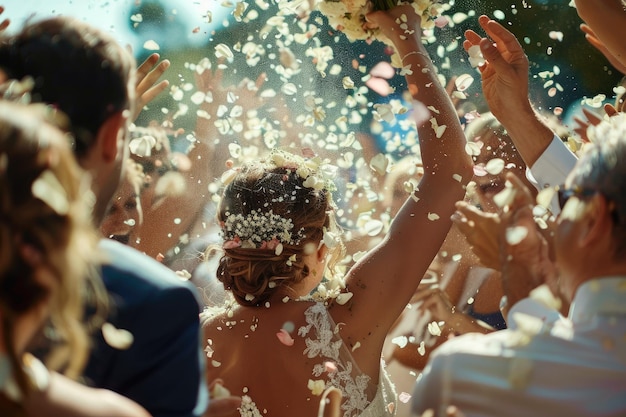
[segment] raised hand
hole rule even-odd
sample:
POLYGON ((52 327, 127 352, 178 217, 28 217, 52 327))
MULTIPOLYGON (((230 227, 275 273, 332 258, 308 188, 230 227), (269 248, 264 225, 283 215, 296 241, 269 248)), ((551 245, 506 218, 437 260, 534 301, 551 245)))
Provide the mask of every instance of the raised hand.
POLYGON ((164 60, 158 62, 160 57, 158 53, 153 53, 137 68, 136 77, 136 98, 135 111, 131 120, 136 120, 145 105, 151 101, 168 87, 170 81, 164 80, 157 82, 164 72, 170 67, 170 60, 164 60))
POLYGON ((584 23, 580 25, 580 29, 585 33, 585 37, 588 42, 602 53, 607 59, 612 66, 622 73, 626 75, 626 64, 620 61, 618 57, 615 56, 599 38, 590 26, 584 23))
MULTIPOLYGON (((3 20, 0 23, 0 34, 5 30, 6 30, 10 23, 10 21, 8 18, 3 20)), ((5 8, 2 6, 0 6, 0 16, 3 12, 4 13, 5 8)))
POLYGON ((479 24, 491 39, 482 37, 472 30, 465 31, 466 40, 462 43, 466 52, 473 46, 479 46, 485 60, 485 64, 479 67, 482 79, 483 93, 494 116, 504 124, 503 120, 521 106, 530 107, 528 100, 528 93, 529 61, 517 38, 497 22, 484 15, 479 17, 479 24))
POLYGON ((492 113, 507 130, 525 164, 531 168, 553 140, 554 134, 547 125, 540 120, 533 109, 528 97, 529 85, 529 61, 519 42, 514 35, 497 22, 484 15, 479 17, 479 23, 489 37, 482 37, 472 30, 466 31, 464 45, 466 51, 478 45, 486 62, 478 68, 481 72, 483 93, 492 113))
POLYGON ((509 198, 510 203, 505 205, 500 212, 503 226, 500 230, 504 233, 500 238, 500 257, 504 292, 508 299, 510 305, 525 297, 535 288, 544 283, 552 284, 556 282, 556 268, 550 257, 550 247, 548 242, 537 226, 533 216, 533 211, 534 200, 530 192, 520 179, 512 173, 507 173, 507 184, 504 192, 510 193, 509 198))

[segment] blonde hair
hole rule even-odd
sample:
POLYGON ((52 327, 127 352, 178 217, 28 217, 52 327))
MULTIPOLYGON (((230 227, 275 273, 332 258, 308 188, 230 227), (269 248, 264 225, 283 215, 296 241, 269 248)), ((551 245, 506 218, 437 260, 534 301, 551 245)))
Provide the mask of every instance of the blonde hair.
POLYGON ((48 365, 51 369, 64 371, 70 378, 79 376, 87 360, 89 339, 83 324, 84 298, 88 284, 96 288, 96 295, 102 291, 102 285, 95 273, 94 263, 97 240, 97 236, 91 220, 88 186, 63 134, 36 115, 33 106, 24 106, 0 101, 0 319, 2 323, 3 338, 12 367, 13 375, 23 393, 27 394, 30 388, 19 358, 23 352, 16 352, 13 336, 15 319, 48 301, 50 319, 58 344, 50 354, 48 365), (37 280, 43 268, 50 272, 56 284, 51 290, 37 280))

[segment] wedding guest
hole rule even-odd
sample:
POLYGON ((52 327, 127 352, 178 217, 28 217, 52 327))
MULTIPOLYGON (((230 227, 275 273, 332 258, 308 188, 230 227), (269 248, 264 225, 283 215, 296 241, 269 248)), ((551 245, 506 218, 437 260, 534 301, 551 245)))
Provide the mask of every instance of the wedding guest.
MULTIPOLYGON (((482 37, 472 30, 465 31, 464 49, 479 48, 485 60, 485 64, 480 67, 483 94, 494 116, 504 126, 523 160, 532 173, 531 179, 539 190, 561 183, 576 163, 576 157, 542 119, 529 101, 528 86, 529 65, 527 57, 519 42, 514 35, 497 22, 484 15, 478 19, 480 25, 491 39, 482 37)), ((554 203, 551 207, 554 212, 558 212, 558 206, 554 203)))
MULTIPOLYGON (((440 415, 452 403, 469 416, 520 416, 535 415, 618 416, 626 414, 626 347, 623 336, 626 331, 625 308, 626 263, 624 253, 626 246, 626 174, 624 165, 616 162, 626 157, 626 115, 620 114, 591 128, 594 143, 586 149, 559 191, 559 199, 562 210, 557 219, 553 240, 555 259, 553 264, 547 249, 550 245, 539 231, 533 216, 534 202, 527 188, 511 174, 508 178, 510 196, 500 212, 501 222, 497 233, 505 293, 512 305, 508 320, 517 328, 485 335, 464 335, 447 342, 434 353, 416 386, 413 397, 413 408, 416 416, 429 409, 440 415), (545 282, 571 303, 567 318, 544 320, 537 315, 516 311, 530 290, 545 282), (521 231, 521 237, 513 238, 514 231, 521 231)), ((480 233, 481 225, 476 222, 476 232, 480 233)))
POLYGON ((72 380, 80 376, 88 357, 89 340, 83 321, 84 296, 88 286, 97 293, 104 290, 95 269, 97 256, 97 236, 90 219, 89 189, 83 173, 76 163, 63 134, 42 120, 43 109, 0 101, 0 382, 0 407, 3 417, 34 416, 127 417, 148 417, 147 413, 135 403, 108 390, 87 388, 72 380), (50 356, 50 371, 64 369, 65 376, 49 371, 41 362, 28 352, 31 341, 43 335, 43 328, 49 322, 60 343, 50 356))
POLYGON ((136 229, 142 226, 143 220, 143 211, 140 197, 144 187, 145 176, 140 165, 131 160, 127 160, 120 185, 109 206, 100 228, 103 235, 124 244, 128 244, 136 240, 136 229))
MULTIPOLYGON (((70 120, 73 151, 79 163, 91 176, 91 188, 95 198, 93 219, 95 226, 100 224, 118 184, 128 152, 127 124, 129 118, 148 100, 167 85, 162 83, 154 84, 167 66, 167 61, 156 66, 158 55, 153 55, 135 72, 135 62, 131 55, 108 35, 80 21, 67 17, 54 17, 29 24, 13 36, 3 39, 0 48, 0 68, 11 78, 33 77, 35 83, 31 96, 36 101, 50 104, 64 112, 70 120)), ((202 352, 200 348, 197 292, 190 284, 183 282, 171 271, 140 253, 109 239, 101 239, 98 252, 104 259, 102 270, 103 280, 113 305, 108 321, 118 329, 131 333, 132 338, 126 337, 125 342, 111 347, 99 333, 85 373, 94 386, 110 389, 136 401, 155 416, 198 416, 204 413, 207 403, 207 391, 204 381, 202 352)))
POLYGON ((368 23, 393 40, 404 65, 412 69, 406 76, 413 98, 424 106, 434 106, 438 111, 417 122, 424 173, 419 185, 397 214, 385 239, 350 268, 344 285, 333 275, 335 260, 341 258, 341 246, 334 224, 331 180, 322 174, 321 161, 276 150, 264 159, 248 163, 223 177, 228 182, 217 212, 224 238, 224 253, 218 269, 218 277, 235 298, 236 305, 229 304, 224 311, 207 310, 205 332, 209 379, 221 378, 229 391, 244 396, 240 413, 245 416, 263 412, 276 416, 313 415, 319 403, 317 397, 330 385, 342 390, 342 415, 378 416, 394 414, 395 393, 381 364, 381 351, 387 333, 410 299, 450 228, 449 217, 454 210, 453 201, 464 196, 464 186, 472 176, 471 162, 464 150, 465 140, 457 115, 444 88, 438 83, 434 69, 421 40, 420 19, 409 4, 387 11, 368 14, 368 23), (406 29, 400 19, 406 17, 406 29), (289 394, 277 396, 277 391, 289 394))
POLYGON ((626 13, 622 0, 609 0, 601 2, 597 2, 590 0, 575 0, 576 11, 585 24, 581 25, 581 29, 585 32, 587 40, 604 54, 612 65, 622 73, 626 70, 626 46, 623 41, 626 31, 623 24, 626 19, 626 13))

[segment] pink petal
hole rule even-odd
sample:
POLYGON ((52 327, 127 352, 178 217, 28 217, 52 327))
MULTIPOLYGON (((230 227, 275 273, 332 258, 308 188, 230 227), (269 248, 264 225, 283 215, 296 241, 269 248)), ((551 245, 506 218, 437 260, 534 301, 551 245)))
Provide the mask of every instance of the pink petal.
POLYGON ((241 246, 241 242, 239 241, 234 240, 225 241, 223 247, 226 249, 232 249, 237 248, 241 246))
POLYGON ((388 79, 392 79, 395 74, 395 70, 389 63, 385 61, 381 61, 373 67, 370 71, 370 75, 373 77, 388 79))
POLYGON ((276 335, 280 342, 285 345, 287 346, 291 346, 294 344, 294 340, 291 336, 285 329, 281 329, 276 335))
POLYGON ((444 16, 439 16, 435 21, 435 26, 439 28, 443 28, 448 25, 448 19, 444 16))
POLYGON ((413 101, 413 117, 417 126, 420 127, 431 118, 431 112, 422 102, 418 101, 413 101))
POLYGON ((387 81, 381 78, 372 77, 365 82, 366 86, 375 92, 384 97, 388 96, 391 92, 391 89, 387 81))

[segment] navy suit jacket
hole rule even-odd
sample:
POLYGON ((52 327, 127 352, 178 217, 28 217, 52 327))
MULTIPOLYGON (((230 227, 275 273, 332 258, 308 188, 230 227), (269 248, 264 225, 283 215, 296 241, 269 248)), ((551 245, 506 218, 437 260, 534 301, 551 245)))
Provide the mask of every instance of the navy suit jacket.
POLYGON ((96 336, 95 345, 85 372, 87 379, 95 386, 115 391, 137 402, 155 417, 190 417, 201 416, 208 406, 208 393, 205 382, 203 354, 199 318, 200 306, 197 290, 191 284, 181 281, 175 273, 151 258, 129 247, 108 239, 103 239, 99 246, 105 258, 102 268, 102 277, 112 303, 108 321, 118 328, 130 331, 134 337, 133 344, 126 350, 118 350, 108 345, 100 333, 96 336))

